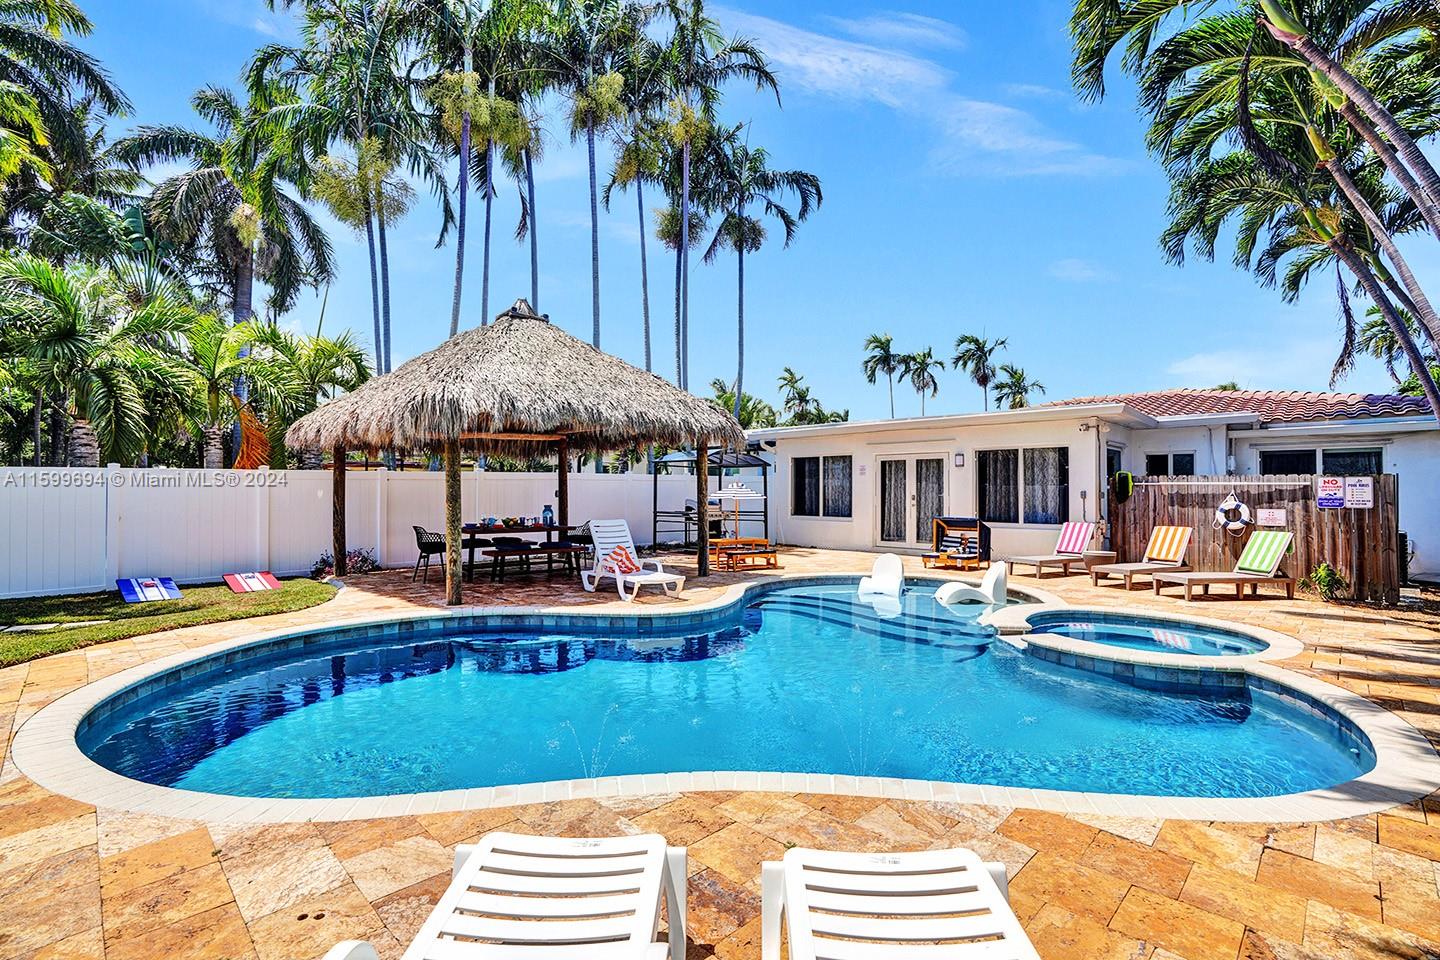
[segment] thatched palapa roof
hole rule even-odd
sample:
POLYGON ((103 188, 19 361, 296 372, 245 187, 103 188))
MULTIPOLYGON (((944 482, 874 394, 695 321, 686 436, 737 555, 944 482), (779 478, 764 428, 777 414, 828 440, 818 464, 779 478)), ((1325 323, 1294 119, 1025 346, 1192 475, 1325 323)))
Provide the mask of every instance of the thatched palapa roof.
POLYGON ((519 300, 492 324, 466 331, 298 420, 286 433, 286 445, 299 449, 435 448, 446 439, 459 437, 468 450, 530 456, 554 450, 555 437, 564 434, 575 448, 618 449, 649 444, 688 445, 702 439, 710 445, 741 445, 745 439, 740 425, 728 412, 573 336, 534 313, 527 301, 519 300))

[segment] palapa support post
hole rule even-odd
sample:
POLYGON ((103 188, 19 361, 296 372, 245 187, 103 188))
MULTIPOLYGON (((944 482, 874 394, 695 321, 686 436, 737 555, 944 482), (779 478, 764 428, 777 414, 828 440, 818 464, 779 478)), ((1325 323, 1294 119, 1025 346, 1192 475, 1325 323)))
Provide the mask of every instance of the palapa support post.
POLYGON ((342 445, 336 445, 333 449, 332 494, 332 527, 334 575, 340 577, 347 574, 346 507, 346 448, 342 445))
POLYGON ((446 604, 452 606, 460 605, 462 601, 462 556, 461 505, 461 453, 458 439, 445 440, 443 450, 445 479, 446 579, 446 604))
POLYGON ((701 439, 696 445, 695 469, 697 480, 697 519, 698 523, 697 542, 697 555, 698 577, 707 577, 709 573, 709 546, 708 481, 709 469, 707 444, 701 439))
POLYGON ((558 524, 562 527, 569 526, 569 492, 568 487, 569 465, 569 444, 567 438, 563 437, 557 442, 557 496, 558 524))

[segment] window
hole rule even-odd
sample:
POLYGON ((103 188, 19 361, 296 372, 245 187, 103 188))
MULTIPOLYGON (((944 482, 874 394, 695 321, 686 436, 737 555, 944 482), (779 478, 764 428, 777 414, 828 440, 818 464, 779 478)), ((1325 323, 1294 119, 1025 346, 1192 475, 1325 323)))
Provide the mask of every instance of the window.
POLYGON ((820 516, 820 459, 816 457, 792 458, 792 516, 820 516))
POLYGON ((977 450, 980 519, 988 522, 1009 523, 1019 522, 1018 450, 977 450))
POLYGON ((1024 522, 1037 524, 1060 524, 1069 520, 1068 447, 1056 448, 1032 448, 1024 450, 1024 522))
POLYGON ((1301 449, 1299 450, 1273 450, 1260 452, 1260 474, 1267 475, 1315 474, 1317 463, 1316 451, 1312 449, 1301 449))
POLYGON ((852 456, 828 456, 823 459, 823 492, 824 502, 823 515, 827 517, 848 518, 852 516, 852 456))
POLYGON ((1118 473, 1123 471, 1123 448, 1114 446, 1108 446, 1106 453, 1106 463, 1107 477, 1112 478, 1118 473))
POLYGON ((1193 476, 1195 472, 1195 455, 1192 451, 1182 453, 1166 453, 1146 454, 1146 474, 1150 476, 1193 476))
POLYGON ((1383 473, 1383 459, 1381 450, 1327 450, 1322 453, 1323 473, 1327 475, 1358 476, 1383 473))

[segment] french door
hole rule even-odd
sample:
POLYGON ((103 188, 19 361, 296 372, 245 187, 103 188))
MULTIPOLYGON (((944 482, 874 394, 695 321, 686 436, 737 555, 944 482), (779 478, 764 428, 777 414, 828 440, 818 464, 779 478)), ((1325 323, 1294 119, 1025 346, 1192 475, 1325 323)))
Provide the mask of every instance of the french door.
POLYGON ((910 547, 927 546, 932 543, 933 518, 944 515, 945 491, 945 459, 940 457, 895 457, 881 459, 879 463, 880 481, 878 540, 880 545, 910 547))

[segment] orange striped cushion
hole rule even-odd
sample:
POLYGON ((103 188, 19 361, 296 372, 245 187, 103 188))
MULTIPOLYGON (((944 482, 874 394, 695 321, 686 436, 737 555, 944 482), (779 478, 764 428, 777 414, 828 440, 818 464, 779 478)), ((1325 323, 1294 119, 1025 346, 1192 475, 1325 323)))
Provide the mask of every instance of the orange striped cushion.
POLYGON ((619 573, 628 575, 640 572, 641 568, 633 555, 627 547, 623 544, 615 547, 610 553, 607 558, 611 564, 619 573))
POLYGON ((1156 526, 1145 552, 1145 560, 1166 563, 1177 563, 1183 560, 1191 531, 1190 527, 1170 526, 1156 526))

